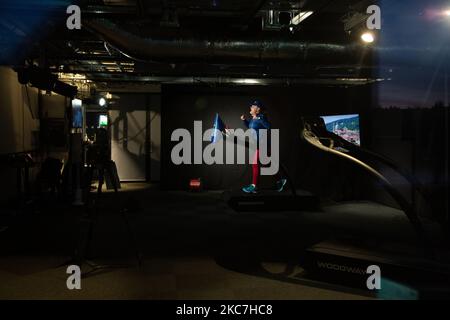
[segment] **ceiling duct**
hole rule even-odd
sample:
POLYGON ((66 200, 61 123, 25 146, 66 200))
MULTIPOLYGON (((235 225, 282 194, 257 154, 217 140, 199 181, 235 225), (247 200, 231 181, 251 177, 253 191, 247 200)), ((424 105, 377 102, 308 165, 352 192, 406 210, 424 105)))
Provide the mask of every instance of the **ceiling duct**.
POLYGON ((216 38, 210 39, 190 36, 168 37, 151 37, 143 38, 127 31, 107 20, 102 19, 84 21, 84 26, 99 36, 113 47, 125 55, 136 60, 147 61, 157 60, 162 61, 236 61, 240 62, 249 61, 258 61, 279 60, 306 63, 338 64, 349 63, 361 63, 369 59, 367 48, 359 45, 343 45, 328 43, 301 42, 300 40, 290 39, 286 40, 270 38, 258 39, 222 39, 216 38))
POLYGON ((131 83, 136 82, 166 84, 180 84, 209 85, 216 86, 214 85, 257 86, 285 86, 310 85, 341 86, 347 87, 361 85, 383 81, 385 79, 377 78, 305 78, 294 77, 286 78, 247 78, 225 77, 215 77, 165 76, 149 76, 127 75, 122 75, 118 77, 111 76, 110 74, 97 74, 92 76, 94 80, 100 82, 114 82, 131 83))

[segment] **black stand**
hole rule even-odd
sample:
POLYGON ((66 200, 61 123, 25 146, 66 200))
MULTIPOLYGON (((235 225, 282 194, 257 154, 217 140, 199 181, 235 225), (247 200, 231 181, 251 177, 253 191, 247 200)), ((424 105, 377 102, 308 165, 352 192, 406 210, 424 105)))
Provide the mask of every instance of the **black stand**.
POLYGON ((114 161, 110 160, 107 160, 99 162, 91 163, 88 169, 88 175, 87 179, 91 185, 94 171, 97 171, 98 181, 97 193, 102 193, 102 188, 106 179, 107 190, 112 186, 112 187, 116 193, 120 187, 120 181, 117 174, 117 170, 114 161))
MULTIPOLYGON (((83 277, 93 276, 109 269, 126 268, 131 267, 130 265, 120 264, 107 264, 109 265, 98 264, 87 258, 91 257, 94 228, 99 216, 98 211, 97 201, 101 193, 97 193, 95 199, 92 199, 90 189, 91 180, 88 180, 89 182, 87 186, 87 196, 85 208, 85 215, 81 217, 80 221, 78 241, 72 259, 62 265, 77 265, 81 268, 83 265, 87 265, 90 269, 89 271, 81 273, 83 277)), ((136 237, 132 230, 126 215, 127 211, 127 208, 121 208, 120 213, 126 227, 129 240, 133 245, 139 269, 142 265, 142 259, 143 255, 138 248, 136 237)))

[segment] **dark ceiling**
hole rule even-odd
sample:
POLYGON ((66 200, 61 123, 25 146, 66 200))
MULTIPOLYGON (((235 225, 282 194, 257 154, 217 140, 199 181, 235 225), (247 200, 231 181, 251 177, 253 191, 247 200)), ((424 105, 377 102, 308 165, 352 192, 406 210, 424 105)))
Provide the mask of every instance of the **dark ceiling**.
POLYGON ((356 18, 365 12, 368 1, 354 0, 299 0, 295 1, 245 0, 91 0, 77 1, 82 10, 82 30, 70 30, 66 28, 66 8, 74 1, 60 0, 44 0, 40 1, 26 0, 18 1, 2 0, 0 4, 0 64, 21 65, 27 59, 56 72, 79 73, 94 81, 135 81, 158 82, 158 77, 256 77, 296 79, 311 79, 315 81, 333 79, 370 78, 371 70, 355 63, 338 64, 278 59, 272 61, 215 59, 216 60, 184 58, 172 59, 170 55, 165 59, 133 59, 99 34, 86 27, 89 21, 107 21, 137 37, 148 38, 157 35, 168 41, 177 37, 222 38, 270 39, 276 42, 288 41, 292 42, 348 45, 356 42, 355 35, 345 32, 343 19, 356 18), (289 25, 291 18, 304 11, 313 11, 312 15, 297 25, 289 25))

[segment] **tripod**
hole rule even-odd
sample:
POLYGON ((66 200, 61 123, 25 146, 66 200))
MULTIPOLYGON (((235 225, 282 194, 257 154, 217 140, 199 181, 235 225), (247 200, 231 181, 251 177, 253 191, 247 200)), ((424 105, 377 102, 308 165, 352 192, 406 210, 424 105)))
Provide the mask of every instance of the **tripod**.
MULTIPOLYGON (((98 264, 87 258, 91 256, 95 223, 97 225, 99 218, 99 212, 98 201, 101 193, 96 192, 94 197, 90 191, 91 182, 89 179, 86 190, 86 195, 85 214, 80 217, 79 226, 79 232, 77 244, 72 259, 68 262, 67 262, 62 265, 76 265, 80 266, 85 265, 89 266, 90 271, 81 273, 83 277, 93 276, 109 269, 126 268, 132 266, 123 264, 98 264)), ((133 246, 139 269, 142 265, 142 259, 143 255, 137 244, 137 238, 133 232, 126 214, 128 212, 127 208, 120 208, 120 215, 125 224, 129 241, 133 246)), ((117 193, 117 189, 115 189, 115 193, 117 193)))

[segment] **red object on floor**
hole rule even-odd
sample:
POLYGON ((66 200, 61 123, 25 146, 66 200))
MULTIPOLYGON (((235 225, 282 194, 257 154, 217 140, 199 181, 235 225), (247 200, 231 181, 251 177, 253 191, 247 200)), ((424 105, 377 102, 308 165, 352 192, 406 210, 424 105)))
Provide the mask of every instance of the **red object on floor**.
POLYGON ((200 177, 196 179, 191 179, 189 185, 190 190, 193 191, 200 191, 202 186, 200 177))

